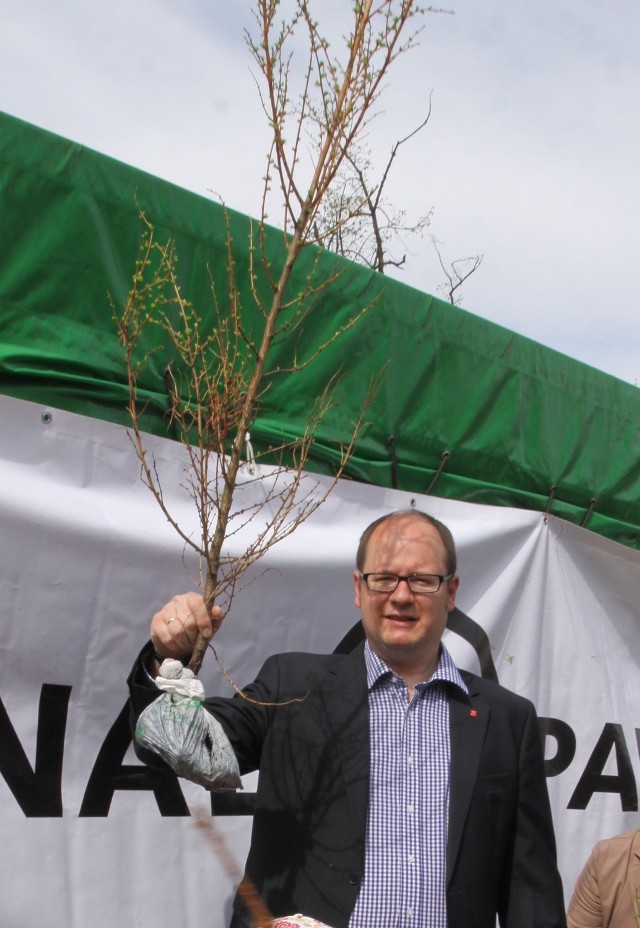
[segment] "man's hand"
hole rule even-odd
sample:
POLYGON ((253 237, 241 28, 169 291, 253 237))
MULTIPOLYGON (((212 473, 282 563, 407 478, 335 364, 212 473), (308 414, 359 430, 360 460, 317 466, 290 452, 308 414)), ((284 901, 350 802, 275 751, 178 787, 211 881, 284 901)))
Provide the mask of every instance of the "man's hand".
POLYGON ((209 615, 202 597, 199 593, 191 592, 174 596, 162 609, 153 616, 150 628, 150 639, 158 656, 182 659, 190 657, 199 633, 209 641, 215 634, 223 622, 223 614, 219 607, 213 606, 209 615))

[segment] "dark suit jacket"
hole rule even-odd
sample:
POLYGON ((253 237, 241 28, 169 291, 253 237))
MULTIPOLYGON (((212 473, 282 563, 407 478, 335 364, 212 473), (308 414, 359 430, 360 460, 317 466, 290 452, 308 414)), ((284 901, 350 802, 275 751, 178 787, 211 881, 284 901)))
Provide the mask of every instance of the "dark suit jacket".
MULTIPOLYGON (((211 699, 205 703, 222 724, 236 752, 242 773, 260 768, 251 846, 245 869, 274 916, 300 912, 318 918, 334 928, 346 928, 363 878, 369 771, 368 701, 363 647, 339 655, 283 654, 268 659, 254 682, 244 690, 249 698, 211 699)), ((447 866, 447 899, 449 928, 495 928, 497 913, 504 928, 562 928, 565 924, 562 888, 555 861, 555 845, 536 716, 531 703, 495 684, 462 671, 470 693, 465 697, 457 687, 450 687, 451 770, 447 866)), ((136 668, 130 679, 136 714, 149 700, 149 691, 136 668)), ((240 901, 236 900, 233 926, 249 925, 240 901)))

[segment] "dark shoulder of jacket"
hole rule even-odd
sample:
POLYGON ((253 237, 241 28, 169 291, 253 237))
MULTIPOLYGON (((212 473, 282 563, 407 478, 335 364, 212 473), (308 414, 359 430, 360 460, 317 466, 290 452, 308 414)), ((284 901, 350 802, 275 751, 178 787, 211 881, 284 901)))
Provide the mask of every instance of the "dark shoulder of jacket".
POLYGON ((458 668, 459 673, 469 689, 469 695, 481 697, 489 703, 500 704, 507 706, 512 706, 520 711, 535 709, 533 703, 530 699, 519 694, 494 681, 485 679, 471 672, 458 668))
POLYGON ((275 673, 279 675, 285 675, 292 679, 303 679, 310 683, 319 681, 327 675, 346 671, 360 663, 364 666, 364 657, 360 654, 362 647, 348 654, 323 654, 307 652, 285 652, 273 655, 266 659, 256 678, 275 673))

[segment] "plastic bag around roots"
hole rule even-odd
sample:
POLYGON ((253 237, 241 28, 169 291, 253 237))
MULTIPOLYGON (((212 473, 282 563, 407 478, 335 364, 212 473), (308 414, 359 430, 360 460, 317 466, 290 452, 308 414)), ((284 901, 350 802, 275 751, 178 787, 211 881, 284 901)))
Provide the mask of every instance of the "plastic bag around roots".
POLYGON ((138 718, 135 731, 135 739, 142 746, 163 758, 177 775, 197 783, 211 790, 230 790, 242 787, 236 756, 220 724, 202 705, 200 694, 204 695, 200 682, 177 661, 164 661, 156 685, 167 690, 145 709, 138 718), (176 669, 175 664, 180 664, 180 670, 176 669), (184 680, 180 681, 180 674, 184 675, 184 680), (197 692, 198 696, 188 695, 197 692))

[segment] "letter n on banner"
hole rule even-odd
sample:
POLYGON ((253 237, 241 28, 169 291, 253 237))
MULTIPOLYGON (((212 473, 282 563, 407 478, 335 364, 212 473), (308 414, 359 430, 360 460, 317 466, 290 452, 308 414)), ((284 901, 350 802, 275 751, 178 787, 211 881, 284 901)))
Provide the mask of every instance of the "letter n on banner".
POLYGON ((39 704, 35 764, 35 769, 31 766, 2 701, 0 699, 0 772, 26 817, 62 817, 62 794, 61 785, 65 735, 71 687, 57 684, 42 684, 39 704))

